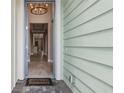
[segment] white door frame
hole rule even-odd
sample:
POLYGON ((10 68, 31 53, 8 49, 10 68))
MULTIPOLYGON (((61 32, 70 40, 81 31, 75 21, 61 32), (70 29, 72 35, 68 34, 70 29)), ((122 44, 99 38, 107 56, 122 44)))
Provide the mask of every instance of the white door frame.
POLYGON ((54 33, 53 32, 54 36, 53 40, 54 44, 54 56, 55 66, 54 64, 55 68, 55 77, 57 80, 61 80, 62 78, 61 77, 62 71, 60 70, 62 70, 61 66, 62 68, 61 64, 62 66, 61 58, 62 54, 61 56, 61 42, 62 44, 61 35, 61 0, 56 0, 55 5, 55 18, 54 22, 55 20, 54 26, 55 30, 54 28, 55 31, 53 31, 54 33))
POLYGON ((16 31, 16 16, 15 18, 16 14, 16 2, 17 1, 13 0, 11 2, 11 20, 14 20, 12 21, 11 22, 11 48, 12 46, 11 53, 11 90, 14 88, 17 80, 16 69, 16 63, 17 65, 16 60, 16 46, 15 48, 16 44, 16 39, 15 41, 16 37, 15 39, 16 35, 15 36, 16 31))
POLYGON ((21 80, 25 79, 24 78, 24 37, 25 39, 24 34, 24 0, 16 0, 16 4, 17 8, 16 6, 17 11, 16 12, 16 23, 17 21, 16 26, 16 46, 17 60, 17 78, 21 80))

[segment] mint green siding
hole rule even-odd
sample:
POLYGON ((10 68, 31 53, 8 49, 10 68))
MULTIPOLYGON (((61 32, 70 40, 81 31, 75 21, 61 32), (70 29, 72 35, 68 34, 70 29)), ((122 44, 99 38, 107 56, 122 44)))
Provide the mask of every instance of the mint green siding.
POLYGON ((62 11, 63 21, 62 19, 63 25, 63 79, 72 90, 75 93, 112 93, 113 87, 113 82, 112 78, 113 70, 112 57, 113 53, 113 33, 112 35, 113 27, 113 21, 112 23, 113 17, 113 11, 112 0, 62 0, 62 7, 63 13, 62 11), (72 85, 69 79, 71 75, 73 79, 72 85))

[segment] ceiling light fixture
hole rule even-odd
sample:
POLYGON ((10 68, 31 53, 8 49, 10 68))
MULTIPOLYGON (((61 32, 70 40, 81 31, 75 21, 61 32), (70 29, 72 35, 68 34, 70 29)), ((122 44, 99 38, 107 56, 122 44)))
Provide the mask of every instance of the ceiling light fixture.
POLYGON ((32 14, 37 15, 42 15, 47 13, 48 11, 48 4, 46 2, 46 0, 45 0, 41 3, 32 3, 31 0, 30 0, 29 7, 32 14))

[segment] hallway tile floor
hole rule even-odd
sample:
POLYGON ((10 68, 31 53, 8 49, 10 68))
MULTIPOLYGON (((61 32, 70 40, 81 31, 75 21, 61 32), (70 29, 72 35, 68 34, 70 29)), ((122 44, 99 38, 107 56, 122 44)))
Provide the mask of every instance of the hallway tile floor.
POLYGON ((53 80, 53 86, 25 86, 25 82, 27 81, 24 80, 22 81, 18 81, 15 88, 13 89, 12 93, 72 93, 72 92, 64 82, 65 81, 59 80, 61 81, 53 80))
POLYGON ((34 55, 32 56, 31 57, 31 62, 29 64, 29 72, 28 77, 31 78, 51 78, 52 76, 52 63, 47 62, 47 59, 44 55, 43 59, 40 55, 34 55))

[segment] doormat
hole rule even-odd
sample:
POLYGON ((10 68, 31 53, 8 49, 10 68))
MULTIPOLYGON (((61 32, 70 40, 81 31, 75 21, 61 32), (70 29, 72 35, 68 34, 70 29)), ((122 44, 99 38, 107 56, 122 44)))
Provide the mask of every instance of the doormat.
POLYGON ((26 82, 26 86, 45 86, 43 85, 48 86, 52 85, 52 80, 49 78, 28 78, 26 82))

